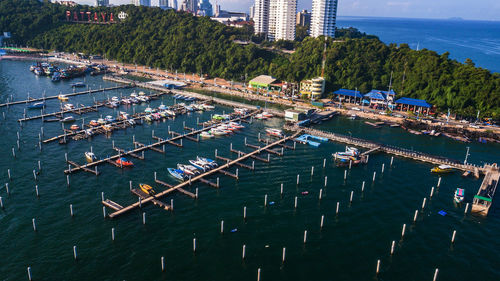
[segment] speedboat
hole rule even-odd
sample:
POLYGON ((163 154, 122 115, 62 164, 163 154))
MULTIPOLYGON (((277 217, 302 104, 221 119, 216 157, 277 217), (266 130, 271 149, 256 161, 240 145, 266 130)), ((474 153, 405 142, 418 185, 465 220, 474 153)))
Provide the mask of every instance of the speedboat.
POLYGON ((94 134, 92 129, 87 129, 86 128, 85 133, 87 136, 92 136, 94 134))
POLYGON ((139 184, 141 191, 142 191, 148 195, 154 196, 156 193, 154 189, 149 185, 141 183, 142 184, 139 184))
POLYGON ((70 103, 66 104, 63 106, 63 110, 68 111, 73 109, 76 107, 72 104, 68 104, 70 103))
POLYGON ((282 130, 269 128, 267 130, 266 128, 266 133, 271 136, 282 138, 283 137, 283 133, 282 130))
POLYGON ((91 120, 89 123, 90 126, 99 126, 99 123, 95 120, 91 120))
POLYGON ((211 166, 201 161, 195 160, 189 160, 189 163, 198 169, 205 172, 211 169, 211 166))
POLYGON ((197 156, 197 160, 200 161, 201 161, 209 165, 213 168, 217 167, 218 165, 214 160, 202 157, 197 156))
POLYGON ((93 152, 85 152, 85 157, 87 162, 90 163, 91 163, 97 160, 97 158, 93 152))
POLYGON ((146 122, 151 122, 153 120, 151 115, 146 115, 144 118, 144 120, 148 121, 146 122))
POLYGON ((148 107, 143 111, 146 113, 152 113, 153 111, 153 109, 149 107, 148 107))
POLYGON ((433 173, 450 173, 454 171, 453 167, 452 167, 448 165, 439 165, 439 166, 432 168, 431 171, 433 173))
POLYGON ((60 101, 64 102, 69 100, 69 98, 64 95, 59 95, 58 98, 60 101))
POLYGON ((105 125, 103 125, 102 127, 106 132, 110 132, 114 129, 113 128, 111 125, 107 124, 105 125))
POLYGON ((85 84, 82 82, 79 82, 71 84, 71 87, 75 88, 80 87, 85 87, 85 84))
POLYGON ((191 165, 189 165, 177 164, 177 168, 184 172, 186 174, 192 176, 196 175, 200 173, 198 169, 195 167, 191 165))
POLYGON ((133 162, 129 161, 124 157, 122 157, 117 160, 116 161, 117 164, 123 167, 132 167, 134 165, 133 162))
POLYGON ((166 113, 171 116, 175 117, 176 115, 176 113, 174 111, 170 110, 165 110, 165 114, 166 113))
POLYGON ((106 123, 106 122, 103 118, 99 118, 97 121, 98 124, 102 125, 106 123))
POLYGON ((129 118, 129 114, 125 112, 121 112, 119 113, 121 118, 121 119, 126 120, 129 118))
POLYGON ((170 175, 179 180, 184 181, 186 177, 183 171, 179 169, 167 168, 169 169, 167 169, 170 174, 170 175))
POLYGON ((167 105, 166 107, 163 103, 157 108, 160 110, 166 110, 167 109, 167 105))
POLYGON ((73 116, 69 116, 64 118, 61 120, 61 122, 66 123, 75 122, 75 118, 73 116))
POLYGON ((357 148, 353 147, 346 146, 346 153, 350 153, 355 156, 356 155, 358 155, 359 154, 359 150, 357 148))
POLYGON ((213 135, 218 136, 227 135, 228 133, 227 131, 218 129, 219 128, 214 128, 210 130, 209 133, 213 135))
POLYGON ((235 128, 240 129, 242 129, 246 127, 242 125, 235 122, 229 122, 229 123, 228 125, 235 128))
POLYGON ((70 126, 70 129, 75 131, 80 129, 80 127, 78 125, 74 124, 70 126))
POLYGON ((265 120, 269 118, 265 116, 262 114, 258 114, 254 116, 256 117, 254 118, 261 120, 265 120))
POLYGON ((454 195, 454 199, 456 203, 462 203, 464 199, 465 194, 465 190, 460 188, 457 188, 454 195))
POLYGON ((263 113, 262 111, 262 116, 267 117, 265 118, 270 118, 274 116, 274 115, 268 112, 264 111, 263 113))
POLYGON ((115 102, 119 102, 119 98, 115 96, 114 95, 111 99, 111 101, 115 102))
POLYGON ((42 109, 46 106, 45 102, 36 102, 38 103, 34 103, 28 106, 27 108, 30 109, 42 109))
POLYGON ((207 104, 203 104, 203 108, 206 110, 210 110, 215 109, 215 106, 214 106, 207 104))
POLYGON ((213 138, 214 136, 214 135, 206 131, 202 131, 204 132, 200 133, 200 136, 203 138, 213 138))
POLYGON ((105 121, 110 123, 115 121, 115 119, 110 115, 109 115, 105 117, 105 121))

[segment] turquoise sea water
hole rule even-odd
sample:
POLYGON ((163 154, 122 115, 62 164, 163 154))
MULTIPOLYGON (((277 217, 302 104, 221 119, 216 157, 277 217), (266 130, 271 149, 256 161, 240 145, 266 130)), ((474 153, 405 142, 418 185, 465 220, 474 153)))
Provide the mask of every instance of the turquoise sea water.
MULTIPOLYGON (((143 144, 152 142, 151 134, 166 137, 168 128, 181 133, 183 122, 194 128, 197 119, 206 120, 214 113, 229 112, 230 108, 218 106, 214 111, 198 113, 115 132, 108 138, 97 136, 89 140, 69 142, 66 146, 55 143, 44 145, 41 153, 37 146, 42 121, 33 121, 19 128, 16 120, 23 115, 24 105, 0 109, 6 116, 5 121, 0 117, 0 186, 9 182, 10 195, 0 188, 5 209, 0 211, 0 280, 27 280, 26 267, 30 266, 35 280, 257 280, 257 269, 261 267, 261 280, 431 280, 436 267, 440 269, 438 280, 471 280, 480 275, 482 280, 498 280, 500 248, 496 239, 500 230, 499 208, 497 203, 487 219, 464 215, 464 206, 453 205, 453 193, 457 186, 466 188, 466 203, 470 201, 482 181, 463 177, 458 173, 443 176, 442 184, 430 199, 430 188, 437 185, 438 177, 429 173, 431 165, 396 157, 391 168, 389 155, 373 154, 368 165, 353 168, 344 182, 344 169, 333 167, 330 154, 345 148, 341 143, 324 143, 318 149, 298 144, 295 151, 285 151, 285 157, 272 156, 269 164, 257 162, 255 172, 239 168, 240 181, 220 175, 220 190, 196 183, 189 190, 200 189, 198 201, 177 193, 164 200, 174 199, 175 211, 170 213, 150 204, 116 219, 103 219, 101 195, 123 205, 134 203, 137 198, 129 193, 129 181, 152 183, 155 170, 161 180, 174 184, 166 169, 199 155, 213 157, 215 148, 224 157, 237 157, 229 152, 229 144, 245 152, 244 138, 257 145, 257 134, 266 128, 282 126, 282 120, 256 121, 236 135, 197 142, 184 141, 185 148, 168 146, 166 155, 151 151, 145 153, 146 161, 134 159, 135 168, 122 170, 110 165, 99 166, 100 176, 83 173, 71 174, 69 189, 66 184, 64 152, 73 161, 84 163, 83 153, 91 148, 100 157, 113 154, 112 141, 120 148, 132 149, 132 137, 143 144), (414 211, 421 208, 423 197, 427 197, 427 205, 413 224, 414 211), (17 130, 20 134, 21 146, 13 159, 10 148, 16 147, 17 130), (35 183, 32 173, 40 159, 43 168, 35 183), (376 261, 381 259, 381 274, 375 275, 376 261), (453 229, 458 231, 454 246, 450 242, 453 229), (275 204, 264 207, 265 194, 275 204), (242 244, 246 245, 246 260, 241 260, 242 244), (401 240, 401 227, 407 223, 406 236, 401 240), (391 256, 390 249, 393 239, 396 243, 395 255, 391 256), (161 272, 161 256, 165 258, 166 272, 161 272), (220 220, 224 220, 225 234, 220 234, 220 220), (111 242, 111 230, 114 226, 117 240, 111 242), (242 218, 243 206, 247 206, 247 221, 242 218), (197 252, 192 251, 193 238, 197 238, 197 252), (36 218, 37 232, 32 231, 32 218, 36 218), (77 246, 78 260, 73 259, 73 246, 77 246), (73 204, 75 216, 70 218, 69 204, 73 204), (286 262, 282 262, 282 247, 286 247, 286 262), (7 169, 11 169, 13 179, 8 182, 7 169), (320 229, 321 215, 325 215, 324 228, 320 229), (284 183, 284 196, 280 196, 280 183, 284 183), (146 212, 146 225, 142 225, 142 212, 146 212), (307 243, 303 243, 304 230, 308 230, 307 243), (40 197, 35 197, 35 184, 39 187, 40 197), (298 196, 298 208, 294 209, 294 196, 298 196), (353 202, 349 203, 350 191, 354 191, 353 202), (296 175, 300 173, 300 185, 296 184, 296 175), (446 216, 437 215, 440 210, 448 212, 446 216), (323 187, 325 175, 328 179, 327 188, 323 187), (334 213, 340 201, 340 214, 334 213), (321 187, 324 198, 318 200, 321 187), (326 157, 327 167, 321 167, 326 157), (377 179, 371 181, 375 170, 377 179), (380 173, 383 162, 386 170, 380 173), (365 190, 360 192, 364 180, 365 190)), ((323 124, 319 128, 463 160, 467 145, 471 148, 470 163, 499 161, 499 144, 458 143, 449 139, 410 135, 397 128, 375 129, 359 120, 348 120, 341 117, 323 124)), ((40 96, 44 90, 47 95, 71 92, 70 84, 80 79, 55 84, 45 77, 36 77, 28 71, 29 62, 0 61, 0 99, 3 103, 10 94, 17 100, 40 96)), ((72 103, 90 104, 94 96, 98 100, 111 96, 131 93, 134 89, 71 98, 72 103)), ((60 123, 44 123, 45 138, 61 133, 60 123)), ((87 77, 85 82, 92 87, 115 85, 94 77, 87 77)), ((116 115, 116 110, 104 108, 100 112, 86 115, 86 122, 101 115, 116 115)), ((172 97, 166 96, 150 105, 173 104, 172 97)), ((57 101, 48 101, 47 113, 57 110, 57 101)), ((120 107, 120 111, 133 112, 134 107, 120 107)), ((135 105, 136 112, 149 105, 135 105)))
POLYGON ((340 27, 355 27, 364 32, 378 36, 384 43, 408 43, 411 48, 416 49, 421 49, 425 48, 436 51, 441 54, 447 51, 450 52, 450 57, 464 63, 466 58, 470 58, 480 67, 486 68, 494 72, 500 72, 500 21, 445 20, 419 19, 387 18, 353 17, 339 17, 336 24, 340 27))

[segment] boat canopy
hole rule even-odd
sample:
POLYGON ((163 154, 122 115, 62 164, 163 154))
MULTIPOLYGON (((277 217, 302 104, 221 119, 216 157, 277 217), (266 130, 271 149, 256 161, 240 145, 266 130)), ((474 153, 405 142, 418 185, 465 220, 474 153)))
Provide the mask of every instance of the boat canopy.
POLYGON ((458 188, 457 191, 457 195, 460 196, 464 196, 464 189, 458 188))
POLYGON ((485 197, 477 195, 475 195, 474 198, 477 199, 486 201, 491 202, 492 202, 492 199, 490 198, 485 197))

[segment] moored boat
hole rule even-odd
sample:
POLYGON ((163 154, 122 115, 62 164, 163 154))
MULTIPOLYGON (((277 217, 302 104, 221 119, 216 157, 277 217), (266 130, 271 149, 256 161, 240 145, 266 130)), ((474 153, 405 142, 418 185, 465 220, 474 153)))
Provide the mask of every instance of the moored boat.
POLYGON ((198 174, 200 173, 198 169, 195 167, 191 165, 189 165, 177 164, 177 168, 185 173, 185 174, 189 176, 193 176, 198 174))
POLYGON ((200 137, 205 138, 213 138, 214 136, 214 135, 206 131, 202 131, 204 132, 200 133, 200 137))
POLYGON ((85 157, 87 162, 90 163, 91 163, 97 160, 97 158, 93 152, 85 152, 85 157))
POLYGON ((31 104, 26 108, 31 109, 42 109, 46 106, 45 102, 38 102, 36 103, 31 104))
POLYGON ((431 169, 431 172, 434 173, 450 173, 454 171, 453 167, 452 167, 448 165, 440 165, 431 169))
POLYGON ((124 157, 122 157, 117 160, 116 161, 117 164, 123 167, 132 167, 134 165, 133 162, 132 162, 128 160, 124 157))
POLYGON ((465 190, 460 188, 457 188, 454 195, 454 201, 457 203, 462 203, 464 199, 465 195, 465 190))
POLYGON ((142 191, 148 195, 154 196, 156 193, 154 189, 149 185, 141 183, 142 184, 139 184, 141 191, 142 191))
POLYGON ((75 88, 84 87, 85 87, 85 84, 82 82, 78 82, 71 84, 71 87, 75 88))
POLYGON ((205 172, 211 169, 211 166, 201 161, 195 160, 189 160, 189 163, 198 169, 205 172))
POLYGON ((78 125, 74 124, 70 126, 70 129, 74 131, 81 129, 80 128, 78 125))
POLYGON ((266 133, 271 136, 278 137, 280 138, 283 137, 283 133, 282 130, 269 128, 267 130, 266 128, 266 133))
POLYGON ((203 162, 207 164, 213 168, 217 167, 218 165, 214 160, 202 157, 197 156, 197 160, 203 162))
POLYGON ((60 101, 64 102, 69 100, 69 98, 64 95, 59 95, 58 98, 60 101))
POLYGON ((186 176, 185 175, 183 171, 179 169, 167 168, 169 169, 167 169, 170 175, 175 178, 179 180, 184 181, 186 176))
POLYGON ((66 123, 75 122, 75 118, 73 116, 69 116, 64 118, 61 120, 61 122, 66 123))

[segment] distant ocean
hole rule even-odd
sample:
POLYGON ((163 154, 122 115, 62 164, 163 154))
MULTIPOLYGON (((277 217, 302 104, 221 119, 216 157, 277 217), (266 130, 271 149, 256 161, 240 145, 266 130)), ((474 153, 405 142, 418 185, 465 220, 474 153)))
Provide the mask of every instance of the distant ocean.
POLYGON ((421 49, 426 48, 435 51, 439 53, 450 52, 450 57, 464 63, 466 58, 471 58, 477 66, 489 69, 493 72, 500 72, 500 21, 483 21, 461 20, 412 19, 394 18, 350 17, 339 17, 337 21, 338 27, 355 27, 368 34, 377 35, 384 43, 408 43, 411 48, 416 49, 421 49))

